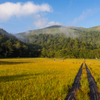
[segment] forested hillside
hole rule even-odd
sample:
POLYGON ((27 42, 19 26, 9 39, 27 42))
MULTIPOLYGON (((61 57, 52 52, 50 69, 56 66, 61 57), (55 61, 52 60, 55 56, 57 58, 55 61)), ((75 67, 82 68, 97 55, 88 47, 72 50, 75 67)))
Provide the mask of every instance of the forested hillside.
POLYGON ((54 35, 50 34, 40 34, 38 35, 34 35, 29 37, 29 41, 30 39, 29 43, 34 43, 41 46, 42 47, 41 56, 44 57, 57 57, 72 58, 93 58, 100 57, 100 51, 97 46, 96 44, 86 43, 88 42, 83 42, 77 38, 75 39, 65 37, 65 35, 63 34, 58 34, 54 35))
POLYGON ((94 44, 96 44, 99 49, 100 47, 100 32, 98 31, 75 31, 75 33, 79 36, 76 38, 79 38, 79 40, 89 43, 94 44))
POLYGON ((32 30, 25 32, 14 35, 20 40, 27 43, 32 42, 34 42, 34 39, 30 37, 34 37, 35 35, 44 34, 50 34, 54 35, 58 34, 62 35, 60 34, 64 34, 66 38, 70 38, 69 37, 73 39, 76 39, 77 38, 81 41, 87 42, 93 44, 97 44, 98 47, 100 47, 100 26, 93 27, 89 28, 75 27, 71 27, 57 26, 50 26, 52 27, 43 28, 45 29, 32 30))
POLYGON ((2 30, 1 32, 0 30, 0 58, 4 57, 2 58, 7 57, 32 57, 30 56, 35 57, 39 56, 40 52, 39 54, 40 51, 38 51, 38 47, 33 45, 29 46, 31 45, 27 45, 27 44, 20 41, 14 36, 10 34, 9 34, 6 32, 2 30), (6 33, 3 33, 4 32, 6 33))
MULTIPOLYGON (((41 57, 52 57, 69 58, 100 58, 100 31, 91 31, 89 30, 91 29, 77 28, 73 27, 69 28, 58 26, 53 26, 51 27, 50 27, 33 31, 23 32, 25 33, 16 34, 16 37, 6 32, 6 34, 3 34, 3 32, 0 33, 0 57, 41 57), (87 31, 88 29, 89 31, 87 31), (19 39, 21 40, 18 40, 19 39)), ((96 30, 97 27, 95 27, 95 30, 96 30)), ((93 30, 92 28, 91 30, 93 30)))

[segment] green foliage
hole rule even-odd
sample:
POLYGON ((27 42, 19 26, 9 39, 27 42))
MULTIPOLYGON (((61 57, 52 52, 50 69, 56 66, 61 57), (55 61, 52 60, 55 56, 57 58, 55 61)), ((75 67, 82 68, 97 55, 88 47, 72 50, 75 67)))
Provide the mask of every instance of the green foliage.
POLYGON ((100 31, 75 31, 75 32, 78 36, 78 38, 82 41, 89 43, 92 43, 90 44, 94 45, 94 48, 96 45, 99 49, 100 47, 100 31))
POLYGON ((7 57, 32 57, 30 56, 35 57, 39 56, 40 52, 40 50, 39 52, 37 47, 36 49, 36 47, 32 45, 33 46, 27 45, 27 44, 20 41, 16 39, 7 37, 6 35, 2 34, 0 34, 0 58, 4 57, 2 58, 7 57))
POLYGON ((10 37, 7 33, 5 34, 1 34, 0 32, 0 57, 36 57, 40 56, 43 57, 47 57, 51 58, 51 57, 76 58, 100 58, 100 31, 88 31, 91 29, 86 30, 82 28, 70 28, 67 30, 63 30, 67 32, 63 33, 61 33, 60 28, 56 27, 58 28, 53 27, 55 28, 49 28, 32 31, 27 32, 22 34, 19 34, 21 41, 20 41, 14 37, 10 35, 10 37), (27 43, 20 42, 23 41, 27 43), (53 33, 54 31, 54 35, 53 33), (74 31, 71 31, 72 30, 74 31))
POLYGON ((54 35, 50 34, 41 34, 37 35, 30 35, 29 38, 29 43, 33 43, 41 46, 42 47, 41 56, 44 57, 57 57, 72 58, 93 58, 100 57, 100 53, 99 53, 100 51, 97 46, 97 45, 92 43, 86 42, 83 41, 83 42, 79 39, 78 38, 74 39, 70 38, 71 37, 67 38, 64 34, 58 34, 54 35))

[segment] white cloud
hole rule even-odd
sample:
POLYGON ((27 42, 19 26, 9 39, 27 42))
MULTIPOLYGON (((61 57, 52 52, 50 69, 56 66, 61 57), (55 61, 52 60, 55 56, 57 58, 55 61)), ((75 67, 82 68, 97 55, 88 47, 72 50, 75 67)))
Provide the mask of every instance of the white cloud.
POLYGON ((92 9, 88 9, 87 11, 84 12, 84 10, 81 15, 73 20, 72 24, 74 25, 78 22, 87 18, 99 12, 100 12, 100 8, 96 8, 92 9))
POLYGON ((88 17, 92 15, 94 12, 92 9, 88 9, 85 13, 83 10, 83 12, 79 17, 74 19, 72 23, 73 24, 75 24, 79 21, 83 20, 88 17))
POLYGON ((0 4, 0 19, 3 20, 7 20, 13 16, 19 17, 20 16, 24 16, 32 14, 35 14, 41 12, 51 12, 52 10, 51 6, 46 3, 39 5, 35 4, 32 2, 21 3, 21 2, 16 3, 6 2, 7 3, 0 4))
POLYGON ((54 25, 61 25, 61 23, 52 21, 50 22, 45 26, 48 27, 54 25))
POLYGON ((33 23, 37 28, 41 28, 48 27, 54 25, 61 25, 61 23, 52 21, 48 23, 47 24, 48 19, 46 18, 41 17, 39 14, 38 15, 34 15, 34 23, 33 23))
POLYGON ((34 18, 34 23, 33 24, 38 28, 42 28, 46 26, 47 20, 46 18, 43 18, 39 15, 35 15, 34 18))

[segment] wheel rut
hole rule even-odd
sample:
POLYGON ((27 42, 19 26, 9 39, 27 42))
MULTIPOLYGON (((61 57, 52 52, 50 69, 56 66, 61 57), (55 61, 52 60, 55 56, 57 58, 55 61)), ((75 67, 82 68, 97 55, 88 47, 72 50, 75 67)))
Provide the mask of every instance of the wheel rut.
POLYGON ((80 83, 82 72, 83 62, 76 76, 73 84, 72 87, 71 91, 70 91, 65 99, 66 100, 75 100, 75 92, 80 88, 81 84, 80 83))
POLYGON ((88 80, 89 84, 90 92, 90 100, 100 100, 98 90, 98 88, 94 78, 91 73, 86 64, 85 65, 87 73, 88 80))

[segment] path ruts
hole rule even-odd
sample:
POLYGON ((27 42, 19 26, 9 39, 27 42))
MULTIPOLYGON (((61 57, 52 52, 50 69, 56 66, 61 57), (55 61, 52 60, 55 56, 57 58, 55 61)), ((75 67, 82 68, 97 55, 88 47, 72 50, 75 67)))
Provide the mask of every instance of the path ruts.
POLYGON ((99 100, 99 97, 98 88, 94 78, 88 68, 86 64, 85 63, 87 73, 88 81, 89 81, 90 93, 90 100, 99 100))
POLYGON ((79 70, 77 75, 76 75, 74 83, 73 83, 71 91, 69 93, 65 99, 66 100, 75 100, 75 92, 80 88, 81 84, 80 83, 82 72, 82 70, 83 64, 82 64, 79 70))

